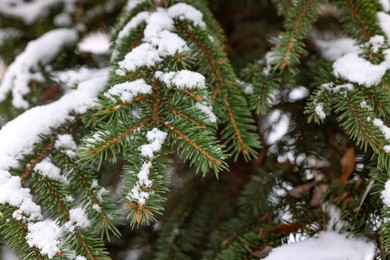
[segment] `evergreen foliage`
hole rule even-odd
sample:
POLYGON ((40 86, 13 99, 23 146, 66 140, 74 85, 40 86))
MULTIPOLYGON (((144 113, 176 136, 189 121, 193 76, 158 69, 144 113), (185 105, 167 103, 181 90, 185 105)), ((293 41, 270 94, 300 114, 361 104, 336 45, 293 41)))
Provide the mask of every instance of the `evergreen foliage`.
MULTIPOLYGON (((390 2, 380 0, 274 0, 270 1, 196 0, 41 0, 25 1, 5 0, 0 5, 0 186, 0 257, 11 249, 18 259, 269 259, 292 254, 295 245, 301 254, 292 259, 302 259, 314 249, 306 246, 327 236, 338 237, 353 259, 387 259, 390 254, 390 91, 390 2), (363 245, 355 250, 350 244, 363 245)), ((316 252, 317 259, 329 259, 338 248, 330 248, 327 253, 316 252)))

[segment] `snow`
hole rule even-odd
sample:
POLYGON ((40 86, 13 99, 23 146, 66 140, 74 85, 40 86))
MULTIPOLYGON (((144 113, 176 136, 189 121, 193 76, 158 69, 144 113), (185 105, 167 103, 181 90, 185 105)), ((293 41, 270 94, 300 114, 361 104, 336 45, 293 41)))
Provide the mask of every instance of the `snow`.
POLYGON ((298 86, 293 88, 292 88, 288 94, 288 100, 291 102, 293 102, 304 99, 304 98, 308 97, 308 96, 310 92, 306 87, 302 86, 298 86))
POLYGON ((314 260, 312 259, 321 260, 373 260, 375 253, 375 247, 373 243, 369 242, 362 238, 357 238, 349 237, 346 235, 331 231, 324 231, 326 232, 321 232, 316 236, 303 241, 291 244, 286 244, 278 248, 274 248, 271 252, 264 260, 280 260, 284 259, 295 260, 314 260))
POLYGON ((212 106, 206 106, 198 102, 196 102, 195 107, 197 109, 204 113, 207 117, 207 121, 210 123, 216 123, 217 119, 216 115, 212 112, 212 106))
POLYGON ((141 168, 138 174, 137 173, 138 180, 137 182, 131 190, 127 197, 131 201, 137 201, 139 205, 143 205, 146 203, 146 199, 148 199, 150 194, 148 192, 144 191, 142 187, 147 188, 151 187, 153 182, 149 178, 150 168, 152 167, 152 163, 150 162, 145 162, 141 167, 141 168))
POLYGON ((0 259, 9 260, 18 260, 17 256, 14 253, 8 246, 4 245, 2 246, 2 250, 0 254, 0 259))
POLYGON ((270 112, 267 116, 267 120, 263 127, 267 130, 269 130, 268 134, 266 138, 266 142, 269 146, 275 143, 279 140, 288 132, 290 121, 290 115, 278 109, 275 109, 270 112))
POLYGON ((381 35, 376 35, 372 37, 371 37, 368 43, 369 44, 372 46, 371 49, 374 53, 377 53, 381 47, 382 48, 385 44, 385 38, 381 35))
POLYGON ((118 99, 122 102, 130 102, 136 97, 142 94, 151 94, 152 92, 152 87, 146 83, 143 79, 139 79, 139 80, 117 84, 112 87, 107 91, 103 94, 109 99, 114 102, 116 101, 115 97, 120 98, 118 99))
POLYGON ((377 19, 378 17, 379 24, 381 28, 385 34, 387 38, 387 40, 390 40, 390 15, 384 12, 378 12, 377 15, 377 19))
POLYGON ((247 84, 244 89, 244 93, 248 95, 252 95, 253 93, 253 85, 251 84, 247 84))
POLYGON ((386 139, 390 141, 390 128, 386 126, 382 120, 377 118, 373 120, 373 124, 378 127, 386 139))
POLYGON ((174 28, 174 21, 168 15, 166 9, 160 8, 158 8, 156 12, 152 13, 149 18, 148 23, 144 31, 144 38, 147 42, 148 41, 152 40, 162 32, 165 31, 172 31, 174 28))
POLYGON ((29 25, 35 22, 38 18, 47 13, 49 9, 62 3, 66 3, 66 8, 70 9, 74 5, 77 0, 34 0, 30 1, 22 0, 0 0, 0 13, 5 14, 3 15, 15 17, 22 20, 25 24, 29 25))
POLYGON ((81 40, 78 45, 78 50, 81 52, 86 52, 96 54, 105 54, 109 52, 110 45, 109 40, 109 36, 107 33, 99 32, 94 32, 89 34, 81 40))
POLYGON ((30 42, 22 53, 16 57, 15 61, 10 65, 0 85, 0 102, 5 100, 8 93, 12 91, 13 97, 12 104, 17 108, 27 109, 29 106, 28 102, 24 100, 23 96, 30 93, 29 83, 32 81, 42 81, 43 77, 40 72, 30 72, 36 70, 40 64, 46 64, 52 60, 63 48, 76 42, 78 38, 77 32, 73 29, 56 29, 46 33, 39 38, 30 42))
POLYGON ((342 84, 338 85, 336 85, 332 82, 328 82, 330 83, 323 83, 321 86, 321 88, 327 91, 335 93, 338 93, 344 96, 345 96, 350 92, 354 90, 354 88, 353 84, 349 83, 342 84))
MULTIPOLYGON (((117 44, 121 42, 128 34, 142 22, 146 22, 144 33, 143 43, 127 53, 123 60, 118 63, 118 64, 121 69, 116 70, 117 75, 123 76, 123 70, 134 71, 143 66, 150 67, 155 65, 160 62, 165 58, 173 55, 177 53, 181 53, 189 50, 189 48, 184 40, 175 33, 171 32, 174 30, 174 19, 185 19, 191 22, 196 26, 201 28, 205 28, 202 13, 197 10, 193 7, 184 3, 178 3, 166 9, 162 8, 157 8, 156 11, 147 13, 145 12, 141 12, 128 22, 118 34, 117 44)), ((117 54, 113 54, 113 58, 116 58, 117 54)))
POLYGON ((323 109, 323 104, 321 103, 317 103, 319 104, 316 104, 315 108, 315 112, 320 119, 323 120, 326 118, 326 115, 323 109))
POLYGON ((53 258, 60 250, 60 238, 62 234, 62 229, 58 226, 57 226, 55 222, 51 220, 46 220, 41 222, 33 223, 29 223, 28 226, 29 231, 26 237, 27 242, 30 247, 37 247, 42 254, 46 255, 50 258, 53 258))
POLYGON ((18 165, 17 160, 22 158, 23 155, 32 152, 34 143, 38 143, 42 140, 39 136, 51 133, 53 128, 57 128, 66 122, 73 119, 71 115, 72 111, 79 114, 85 112, 88 108, 94 104, 97 94, 103 90, 108 80, 108 75, 107 70, 102 70, 95 74, 93 78, 80 83, 77 90, 72 91, 62 97, 57 101, 47 105, 38 106, 26 111, 15 119, 7 123, 0 131, 0 169, 7 170, 10 166, 14 167, 18 165))
POLYGON ((96 179, 92 181, 91 186, 92 188, 96 188, 100 185, 98 185, 98 182, 96 179))
MULTIPOLYGON (((129 71, 134 71, 143 66, 151 67, 158 63, 162 61, 162 59, 158 51, 154 46, 149 43, 144 43, 134 48, 130 53, 126 54, 125 59, 118 63, 120 67, 129 71)), ((120 76, 124 76, 124 75, 119 69, 119 73, 117 70, 116 74, 120 76)))
POLYGON ((156 128, 153 128, 152 130, 148 132, 146 136, 148 141, 149 141, 149 144, 142 145, 139 149, 140 149, 142 156, 152 159, 154 157, 154 153, 155 153, 161 150, 162 145, 165 140, 168 134, 156 128))
MULTIPOLYGON (((33 151, 33 144, 41 141, 40 135, 52 133, 52 129, 57 128, 68 120, 72 120, 71 112, 80 113, 85 112, 88 107, 94 104, 97 94, 103 90, 108 80, 108 70, 104 70, 99 73, 95 74, 95 77, 80 83, 78 89, 71 92, 65 95, 57 101, 50 104, 32 108, 6 124, 0 131, 0 204, 8 204, 18 209, 13 212, 13 217, 17 220, 27 222, 28 232, 26 239, 30 246, 34 246, 40 249, 42 254, 46 254, 50 258, 59 251, 59 241, 60 231, 52 220, 48 219, 44 220, 39 206, 33 202, 33 198, 29 189, 22 187, 20 176, 12 176, 9 172, 9 167, 18 167, 18 159, 21 159, 23 155, 33 151)), ((36 169, 42 173, 58 178, 58 170, 46 160, 36 165, 36 169)), ((70 214, 75 221, 76 225, 82 227, 86 226, 86 222, 80 212, 75 212, 70 214)))
POLYGON ((383 9, 385 12, 389 12, 390 10, 390 1, 388 0, 379 0, 380 4, 381 4, 383 9))
POLYGON ((8 68, 7 66, 1 58, 0 59, 0 83, 3 78, 8 68))
POLYGON ((27 220, 40 220, 42 217, 41 212, 41 208, 33 202, 33 198, 28 188, 23 188, 21 184, 21 180, 19 176, 12 176, 9 172, 0 170, 0 204, 8 204, 15 207, 19 209, 14 215, 17 220, 21 220, 24 218, 27 220))
POLYGON ((169 8, 168 11, 168 15, 172 18, 174 19, 187 20, 191 22, 196 26, 200 27, 201 29, 205 29, 206 25, 203 20, 203 14, 192 6, 185 3, 177 3, 169 8))
POLYGON ((58 135, 55 144, 55 148, 58 149, 65 149, 76 150, 77 146, 77 145, 74 140, 72 135, 68 134, 64 134, 62 135, 58 135))
POLYGON ((44 160, 39 163, 34 167, 34 171, 35 171, 39 174, 52 180, 57 181, 63 184, 68 185, 69 185, 69 181, 62 175, 61 174, 61 170, 56 166, 55 166, 49 158, 45 158, 44 160))
POLYGON ((73 88, 80 82, 84 81, 96 76, 96 73, 100 73, 104 71, 106 69, 97 69, 89 68, 85 66, 80 66, 82 67, 77 67, 73 69, 68 69, 63 71, 59 71, 53 72, 51 76, 53 80, 60 84, 62 89, 65 93, 69 92, 73 88))
POLYGON ((345 226, 345 222, 341 218, 341 213, 340 209, 333 205, 326 204, 322 205, 323 211, 328 213, 329 217, 327 229, 328 230, 320 232, 313 237, 297 242, 283 245, 272 250, 265 260, 280 260, 284 259, 295 260, 310 260, 314 259, 319 260, 372 260, 375 255, 375 244, 364 238, 353 237, 351 234, 347 233, 342 234, 338 232, 345 226))
POLYGON ((69 212, 69 221, 67 222, 63 225, 64 231, 71 232, 72 232, 77 228, 83 229, 88 228, 91 224, 91 223, 87 216, 86 212, 80 207, 72 209, 69 212))
POLYGON ((123 28, 118 34, 116 41, 116 45, 119 45, 123 40, 126 37, 130 34, 132 30, 136 28, 142 23, 144 23, 148 21, 150 16, 149 12, 143 11, 134 16, 123 28))
POLYGON ((149 160, 153 159, 156 152, 160 151, 165 140, 168 134, 156 128, 154 128, 148 132, 146 136, 149 143, 144 145, 140 146, 139 150, 141 151, 141 155, 148 160, 143 163, 139 172, 137 175, 138 180, 137 181, 131 190, 127 195, 127 198, 131 201, 136 201, 140 205, 144 205, 151 194, 144 189, 149 188, 152 186, 153 181, 149 179, 149 175, 152 164, 149 160))
POLYGON ((68 194, 65 198, 65 201, 71 203, 75 200, 74 199, 73 196, 69 195, 68 194))
POLYGON ((368 110, 372 110, 372 108, 369 104, 368 105, 366 101, 362 101, 360 104, 360 107, 363 108, 364 108, 368 110))
POLYGON ((125 8, 125 9, 127 13, 130 12, 138 6, 144 3, 146 3, 146 0, 128 0, 124 8, 125 8))
POLYGON ((359 52, 360 49, 355 39, 345 37, 341 37, 341 38, 330 39, 326 40, 314 39, 315 40, 315 44, 318 46, 321 53, 323 57, 329 61, 334 61, 349 53, 355 53, 359 52))
POLYGON ((53 18, 53 22, 56 26, 60 27, 64 27, 68 26, 72 24, 72 18, 70 14, 68 13, 60 13, 53 18))
POLYGON ((82 256, 78 256, 74 259, 77 260, 88 260, 84 257, 82 256))
POLYGON ((352 53, 344 56, 338 59, 333 65, 333 73, 335 76, 349 81, 355 83, 369 87, 379 84, 387 69, 388 65, 385 61, 379 65, 375 65, 364 59, 359 57, 357 53, 352 53))
POLYGON ((101 208, 99 204, 93 204, 92 208, 96 211, 99 212, 101 212, 101 208))
POLYGON ((165 83, 169 89, 170 88, 175 87, 183 89, 202 89, 206 88, 205 82, 205 78, 202 74, 195 72, 194 72, 187 70, 182 70, 178 71, 170 72, 163 73, 165 72, 158 71, 155 73, 155 77, 165 83))
POLYGON ((386 206, 390 207, 390 180, 387 180, 386 184, 385 182, 385 187, 383 191, 381 193, 381 197, 383 201, 383 202, 386 206))

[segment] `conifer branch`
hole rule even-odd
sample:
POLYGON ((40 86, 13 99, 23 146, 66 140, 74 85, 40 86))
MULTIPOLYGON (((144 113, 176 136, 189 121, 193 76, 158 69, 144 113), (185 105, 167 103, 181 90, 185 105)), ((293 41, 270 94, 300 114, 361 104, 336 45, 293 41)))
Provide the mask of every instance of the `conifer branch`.
POLYGON ((100 153, 115 144, 122 140, 128 136, 135 131, 152 122, 152 120, 150 119, 144 119, 144 120, 133 126, 129 128, 125 131, 105 142, 105 143, 86 152, 85 153, 88 157, 94 156, 100 153))
POLYGON ((213 74, 215 78, 215 83, 216 85, 212 95, 211 102, 211 104, 215 104, 217 97, 222 89, 223 83, 224 81, 222 77, 222 74, 213 56, 205 45, 193 32, 188 29, 186 25, 182 23, 178 23, 178 29, 183 31, 199 48, 203 53, 204 56, 208 62, 209 65, 213 72, 213 74))
POLYGON ((180 116, 189 121, 195 125, 201 128, 206 129, 208 129, 206 128, 208 127, 203 124, 199 122, 182 112, 178 110, 171 106, 168 106, 168 109, 174 113, 176 115, 180 116))
POLYGON ((244 153, 244 154, 248 154, 249 152, 247 147, 242 138, 240 131, 238 127, 229 101, 227 95, 224 96, 224 101, 226 105, 227 111, 229 118, 229 119, 236 134, 238 142, 239 142, 240 151, 244 153))
POLYGON ((287 66, 288 68, 291 53, 293 46, 295 43, 296 39, 296 35, 295 31, 297 31, 301 25, 302 20, 308 11, 314 0, 307 0, 309 1, 305 1, 305 3, 294 23, 292 27, 293 29, 288 40, 287 46, 283 59, 282 63, 279 68, 283 71, 287 66))
POLYGON ((211 166, 212 165, 216 165, 217 167, 222 166, 222 162, 218 159, 214 157, 201 147, 195 142, 193 141, 183 133, 179 130, 173 126, 168 123, 164 122, 159 122, 167 128, 167 130, 171 131, 181 138, 187 143, 194 148, 206 158, 209 160, 211 166))
POLYGON ((351 12, 351 14, 353 18, 359 26, 362 33, 366 41, 369 41, 372 36, 368 25, 367 24, 365 20, 361 14, 359 10, 352 0, 345 0, 346 5, 347 5, 351 12))
POLYGON ((27 178, 33 173, 34 167, 48 156, 54 148, 54 140, 51 140, 46 146, 44 150, 38 154, 38 156, 30 160, 25 169, 21 175, 21 178, 22 182, 26 181, 27 178))

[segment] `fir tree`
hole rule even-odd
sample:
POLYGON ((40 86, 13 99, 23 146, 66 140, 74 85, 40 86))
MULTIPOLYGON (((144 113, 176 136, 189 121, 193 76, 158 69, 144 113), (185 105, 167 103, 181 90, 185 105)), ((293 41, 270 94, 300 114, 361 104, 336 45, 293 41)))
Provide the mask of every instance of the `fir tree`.
POLYGON ((383 0, 272 0, 268 1, 198 0, 3 0, 0 4, 0 193, 0 255, 14 254, 19 259, 359 259, 387 259, 390 255, 390 91, 390 2, 383 0))

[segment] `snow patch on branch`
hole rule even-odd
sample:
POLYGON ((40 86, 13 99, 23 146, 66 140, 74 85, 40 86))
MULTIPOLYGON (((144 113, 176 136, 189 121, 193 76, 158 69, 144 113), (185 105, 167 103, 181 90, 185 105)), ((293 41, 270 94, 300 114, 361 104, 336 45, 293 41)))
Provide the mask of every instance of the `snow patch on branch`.
MULTIPOLYGON (((143 43, 136 47, 125 56, 123 60, 118 63, 120 68, 116 72, 117 75, 123 76, 123 70, 134 71, 143 66, 150 67, 159 63, 165 58, 173 55, 177 53, 181 53, 189 50, 189 48, 181 37, 174 33, 174 19, 187 20, 191 22, 202 29, 206 28, 202 13, 190 5, 183 3, 178 3, 166 9, 160 8, 153 12, 142 12, 138 14, 129 21, 119 33, 116 44, 120 44, 124 38, 130 34, 132 30, 139 26, 141 23, 145 22, 146 26, 144 32, 144 36, 143 43)), ((115 52, 112 57, 114 59, 119 55, 115 52)), ((139 4, 134 3, 135 6, 139 4)))
POLYGON ((131 31, 138 27, 140 24, 145 23, 149 20, 150 14, 149 12, 143 11, 134 16, 123 28, 118 34, 116 41, 116 45, 120 44, 126 36, 127 37, 131 32, 131 31))
POLYGON ((108 98, 113 102, 116 102, 116 97, 117 99, 118 97, 121 102, 130 102, 136 97, 142 94, 151 94, 152 92, 152 87, 146 83, 143 79, 139 79, 131 82, 126 82, 114 85, 114 86, 104 93, 104 96, 108 98))
POLYGON ((38 18, 47 13, 49 9, 62 3, 65 4, 65 11, 73 11, 76 0, 34 0, 30 1, 20 0, 1 0, 0 5, 0 13, 5 14, 3 15, 15 17, 22 20, 25 24, 29 25, 35 22, 38 18))
POLYGON ((61 150, 70 158, 74 158, 76 157, 76 153, 75 150, 77 149, 77 145, 74 140, 72 135, 68 134, 63 134, 65 135, 58 135, 55 143, 55 147, 57 150, 61 150))
POLYGON ((60 250, 60 239, 62 235, 62 229, 52 220, 45 220, 40 222, 34 223, 28 223, 28 229, 29 231, 26 237, 27 242, 30 247, 37 247, 43 255, 47 255, 50 259, 54 257, 60 250))
MULTIPOLYGON (((378 17, 379 24, 381 28, 385 34, 387 38, 388 42, 390 39, 390 15, 384 12, 378 12, 377 15, 377 19, 378 17)), ((386 1, 388 0, 384 0, 386 1)))
POLYGON ((86 80, 90 79, 98 73, 102 72, 107 69, 97 69, 91 68, 84 66, 80 66, 82 67, 77 67, 73 69, 69 69, 61 71, 57 71, 52 73, 51 78, 59 84, 60 84, 62 89, 66 93, 73 90, 77 85, 79 83, 86 80))
POLYGON ((68 134, 64 134, 62 135, 58 135, 55 144, 55 148, 58 149, 68 149, 75 150, 77 149, 77 145, 74 140, 72 135, 68 134))
POLYGON ((323 120, 326 118, 326 113, 324 112, 323 103, 317 103, 315 107, 315 112, 320 119, 323 120))
POLYGON ((196 26, 200 27, 201 29, 205 29, 206 25, 203 20, 203 14, 198 10, 192 6, 185 3, 178 3, 168 8, 168 14, 172 19, 187 20, 191 22, 196 26))
POLYGON ((93 32, 85 36, 78 45, 78 50, 81 52, 85 52, 99 55, 108 53, 109 51, 110 45, 109 40, 110 42, 109 36, 107 33, 101 32, 97 31, 99 32, 93 32))
POLYGON ((28 188, 23 188, 21 184, 21 180, 19 176, 13 176, 7 171, 0 170, 0 204, 8 204, 18 209, 14 212, 13 216, 16 220, 33 221, 42 219, 41 209, 38 205, 33 202, 33 198, 28 188))
POLYGON ((83 229, 90 227, 91 223, 87 216, 86 212, 80 207, 72 209, 69 212, 69 221, 67 222, 63 225, 64 231, 69 232, 74 232, 74 230, 78 228, 83 229))
POLYGON ((69 185, 69 182, 65 176, 61 175, 61 170, 56 166, 55 166, 49 158, 45 158, 44 160, 39 163, 34 167, 34 171, 35 171, 39 174, 52 180, 57 181, 63 184, 68 185, 69 185))
POLYGON ((12 104, 17 108, 27 109, 29 107, 29 103, 22 97, 30 93, 29 83, 32 81, 36 81, 40 82, 43 81, 43 75, 38 71, 40 65, 44 65, 52 61, 55 57, 63 48, 76 42, 78 38, 77 32, 73 29, 57 29, 48 32, 36 40, 29 42, 25 49, 15 60, 9 67, 0 85, 0 102, 5 100, 9 92, 12 92, 13 97, 12 104))
POLYGON ((384 136, 386 140, 390 141, 390 128, 386 126, 382 120, 377 118, 373 120, 373 124, 378 127, 384 136))
POLYGON ((59 100, 47 105, 38 106, 26 111, 15 119, 7 123, 0 131, 0 169, 6 170, 10 167, 17 167, 17 160, 22 158, 23 155, 33 151, 34 144, 41 141, 40 135, 50 134, 53 128, 56 128, 68 121, 73 119, 70 113, 74 112, 78 114, 83 113, 91 106, 93 105, 99 92, 103 90, 107 83, 108 79, 107 69, 98 72, 90 79, 80 83, 77 90, 72 91, 59 99, 59 100))
POLYGON ((319 260, 342 259, 367 260, 373 259, 375 254, 375 244, 364 238, 353 237, 348 233, 340 234, 342 227, 345 226, 345 222, 341 218, 341 211, 335 205, 323 205, 324 211, 328 213, 329 217, 327 230, 320 232, 313 237, 295 243, 285 244, 272 250, 265 260, 277 260, 281 259, 300 260, 318 259, 319 260))
POLYGON ((390 180, 389 180, 385 183, 385 187, 384 189, 381 193, 381 197, 383 201, 384 204, 388 207, 390 207, 390 180))
POLYGON ((149 198, 150 194, 146 189, 152 187, 153 181, 149 179, 150 170, 152 166, 152 162, 148 161, 154 158, 155 154, 160 151, 165 140, 168 134, 156 128, 154 128, 148 132, 146 136, 149 143, 141 146, 139 149, 142 156, 147 158, 148 160, 144 162, 137 176, 138 180, 131 190, 128 194, 127 197, 129 201, 136 201, 140 205, 145 205, 147 199, 149 198))
POLYGON ((138 6, 144 3, 146 3, 146 0, 128 0, 124 8, 125 8, 126 12, 130 12, 138 6))
POLYGON ((166 72, 166 73, 159 71, 155 72, 155 77, 165 83, 169 89, 170 88, 177 87, 183 89, 205 89, 206 87, 205 82, 205 78, 202 74, 195 72, 194 72, 187 70, 179 70, 181 71, 170 72, 166 72))
POLYGON ((378 65, 373 64, 370 62, 360 57, 359 57, 357 53, 352 53, 344 56, 338 59, 333 65, 333 73, 335 76, 349 81, 355 83, 369 87, 376 85, 380 83, 386 71, 389 67, 389 64, 385 61, 378 65))
POLYGON ((202 104, 198 102, 195 104, 195 108, 199 110, 207 116, 207 118, 206 120, 210 123, 216 123, 217 119, 216 115, 212 112, 212 106, 207 106, 202 104))
POLYGON ((361 238, 354 238, 347 235, 331 231, 324 231, 326 232, 321 232, 314 237, 306 240, 291 244, 286 244, 277 248, 274 248, 271 252, 264 260, 275 260, 286 259, 293 260, 314 259, 318 260, 341 259, 370 260, 374 258, 375 252, 375 247, 373 243, 361 238))
POLYGON ((344 37, 338 38, 334 38, 334 40, 332 36, 332 39, 318 39, 314 38, 314 43, 318 46, 321 53, 324 58, 330 61, 334 61, 349 53, 356 53, 360 51, 360 49, 355 39, 344 37))
MULTIPOLYGON (((24 155, 32 152, 35 144, 41 141, 40 135, 50 134, 52 130, 73 119, 70 113, 83 113, 93 104, 99 92, 103 90, 107 83, 108 79, 108 70, 106 69, 93 75, 94 77, 79 84, 79 88, 65 95, 57 101, 50 104, 32 108, 6 124, 0 131, 0 204, 8 204, 17 208, 13 214, 13 218, 27 223, 28 233, 26 239, 30 246, 34 246, 40 249, 41 253, 46 255, 50 258, 59 251, 59 240, 57 239, 60 235, 59 230, 51 219, 43 220, 41 209, 34 201, 29 189, 22 187, 20 176, 12 176, 9 172, 11 167, 18 167, 18 159, 21 159, 24 155)), ((58 173, 47 161, 37 164, 36 169, 56 178, 58 173)), ((77 216, 82 217, 79 212, 75 212, 75 225, 82 227, 86 227, 86 221, 79 220, 77 216)), ((64 138, 60 142, 64 143, 64 138)))
POLYGON ((153 159, 155 153, 161 150, 162 145, 165 139, 166 139, 167 133, 164 132, 157 129, 158 128, 154 128, 150 131, 148 131, 147 136, 147 140, 151 143, 140 146, 140 149, 142 156, 152 159, 153 159))
POLYGON ((383 9, 385 12, 389 12, 390 10, 390 1, 388 0, 379 0, 380 4, 381 4, 383 9))
POLYGON ((371 37, 368 43, 366 43, 370 46, 371 44, 371 51, 375 53, 378 53, 379 49, 384 47, 386 43, 385 38, 381 35, 376 35, 372 37, 371 37))

